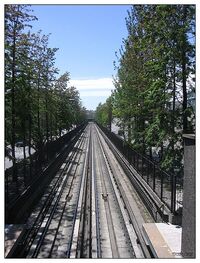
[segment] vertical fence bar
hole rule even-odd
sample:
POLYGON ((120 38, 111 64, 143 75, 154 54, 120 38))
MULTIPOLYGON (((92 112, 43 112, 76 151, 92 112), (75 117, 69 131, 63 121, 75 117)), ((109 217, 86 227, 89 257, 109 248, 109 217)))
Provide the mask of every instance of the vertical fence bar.
POLYGON ((135 167, 138 172, 138 154, 136 154, 136 158, 135 167))
POLYGON ((5 172, 5 181, 6 185, 5 194, 5 198, 7 204, 9 201, 9 181, 8 183, 9 176, 7 170, 5 172))
POLYGON ((140 155, 138 155, 138 168, 139 174, 140 172, 143 178, 143 174, 141 172, 141 162, 142 164, 140 155))
POLYGON ((142 178, 144 176, 144 172, 143 161, 143 156, 141 156, 141 170, 142 178))
POLYGON ((173 174, 170 175, 171 187, 171 211, 173 214, 174 209, 173 211, 174 205, 174 180, 173 176, 174 178, 173 174))
POLYGON ((162 201, 163 199, 163 173, 159 168, 159 173, 161 176, 161 186, 160 197, 162 201))
POLYGON ((147 182, 149 186, 149 167, 150 163, 146 161, 146 168, 147 178, 147 182))
POLYGON ((127 152, 128 158, 127 158, 130 164, 130 155, 129 146, 127 146, 127 152))
POLYGON ((153 190, 155 193, 155 164, 153 162, 153 190))
POLYGON ((171 174, 166 173, 159 168, 158 164, 151 160, 147 157, 140 154, 127 145, 124 140, 120 138, 106 129, 106 128, 102 127, 102 129, 111 140, 115 144, 118 149, 127 159, 134 167, 141 176, 159 197, 163 201, 168 204, 172 213, 174 213, 176 209, 176 190, 177 184, 176 180, 177 178, 171 174), (170 178, 170 181, 167 179, 170 178), (170 186, 170 191, 169 189, 170 186))
POLYGON ((171 212, 174 213, 176 209, 176 188, 177 184, 176 186, 177 182, 176 177, 174 174, 171 174, 171 212))
POLYGON ((177 182, 177 178, 175 174, 174 177, 174 196, 173 209, 173 214, 176 210, 176 196, 177 182))

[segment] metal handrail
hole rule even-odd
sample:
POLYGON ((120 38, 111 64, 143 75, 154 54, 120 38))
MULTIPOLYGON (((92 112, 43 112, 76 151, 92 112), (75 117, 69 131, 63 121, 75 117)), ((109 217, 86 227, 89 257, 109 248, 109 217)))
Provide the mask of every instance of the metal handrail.
POLYGON ((123 140, 123 139, 118 136, 99 124, 98 125, 115 145, 118 149, 141 176, 152 189, 158 196, 168 207, 172 213, 175 213, 176 203, 176 180, 175 175, 165 171, 161 169, 157 163, 133 149, 127 144, 123 140), (165 194, 168 198, 164 197, 165 194), (152 173, 149 172, 152 171, 152 173), (167 181, 167 186, 166 184, 167 181))

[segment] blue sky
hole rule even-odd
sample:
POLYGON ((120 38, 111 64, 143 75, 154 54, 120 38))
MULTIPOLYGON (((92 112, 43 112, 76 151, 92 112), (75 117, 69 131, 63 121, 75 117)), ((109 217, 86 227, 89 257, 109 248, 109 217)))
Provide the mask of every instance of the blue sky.
POLYGON ((65 71, 69 71, 71 76, 71 85, 76 86, 79 91, 83 105, 88 109, 95 109, 99 102, 105 102, 106 98, 111 94, 111 89, 114 89, 112 82, 112 77, 115 73, 113 63, 116 58, 115 51, 118 51, 122 43, 122 39, 127 36, 127 32, 125 18, 127 15, 127 10, 130 9, 130 5, 32 5, 33 12, 39 18, 33 25, 33 31, 37 31, 41 29, 44 34, 51 33, 49 44, 50 46, 60 48, 56 55, 56 65, 62 75, 65 71))

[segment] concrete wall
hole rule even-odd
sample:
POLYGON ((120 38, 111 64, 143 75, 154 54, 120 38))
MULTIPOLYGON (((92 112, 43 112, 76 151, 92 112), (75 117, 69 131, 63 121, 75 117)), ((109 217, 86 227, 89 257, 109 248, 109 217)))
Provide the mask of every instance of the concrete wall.
POLYGON ((196 136, 187 134, 183 136, 184 138, 184 173, 183 196, 183 207, 182 230, 182 246, 181 248, 182 256, 186 258, 195 258, 196 251, 195 247, 196 235, 195 236, 196 228, 196 223, 195 212, 196 200, 195 191, 196 189, 195 182, 195 137, 196 136))

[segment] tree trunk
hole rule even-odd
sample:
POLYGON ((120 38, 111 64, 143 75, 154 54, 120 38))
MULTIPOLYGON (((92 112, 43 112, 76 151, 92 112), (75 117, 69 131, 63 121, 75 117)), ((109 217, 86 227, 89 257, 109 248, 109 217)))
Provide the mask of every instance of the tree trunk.
POLYGON ((15 101, 15 91, 16 73, 16 23, 15 21, 13 32, 13 38, 12 57, 12 70, 11 68, 12 74, 12 79, 11 98, 11 109, 12 107, 11 114, 12 114, 11 121, 11 143, 12 153, 13 169, 13 173, 12 175, 13 181, 17 181, 17 174, 16 159, 15 152, 16 134, 16 125, 15 120, 16 122, 15 101))
POLYGON ((154 158, 152 156, 152 147, 150 145, 149 150, 149 155, 150 159, 154 158))
POLYGON ((50 139, 52 143, 53 139, 53 126, 52 123, 53 125, 52 120, 52 112, 50 112, 50 139))
POLYGON ((41 142, 41 138, 40 125, 40 71, 38 75, 37 86, 37 90, 38 94, 37 103, 38 104, 37 107, 37 122, 38 138, 39 142, 41 142))
POLYGON ((49 144, 49 124, 48 109, 48 101, 47 96, 47 92, 46 90, 45 105, 45 113, 46 129, 46 146, 47 144, 46 151, 46 158, 48 162, 49 156, 49 152, 48 152, 49 150, 49 146, 48 148, 49 144))
POLYGON ((131 126, 130 117, 128 120, 128 142, 129 146, 131 143, 132 135, 131 130, 131 126))
POLYGON ((55 113, 53 125, 54 128, 53 129, 54 134, 52 135, 54 135, 56 140, 57 140, 58 136, 58 132, 57 121, 56 113, 55 113))
MULTIPOLYGON (((182 77, 182 82, 183 100, 182 104, 183 116, 183 133, 186 133, 187 131, 188 126, 187 123, 187 111, 186 113, 187 107, 187 91, 186 80, 187 82, 186 75, 187 77, 186 68, 186 37, 185 32, 183 32, 182 41, 181 55, 181 59, 182 77)), ((186 21, 186 17, 187 13, 186 7, 187 6, 183 5, 183 26, 186 21)))
POLYGON ((186 71, 185 58, 183 53, 182 56, 183 54, 182 59, 182 81, 183 85, 182 83, 183 91, 183 101, 182 105, 183 111, 183 133, 186 133, 187 131, 187 111, 186 113, 187 105, 187 96, 186 79, 186 71))
POLYGON ((174 174, 174 151, 175 143, 174 139, 175 133, 175 114, 176 98, 176 69, 175 58, 173 58, 173 70, 172 74, 173 78, 173 94, 172 92, 173 96, 172 106, 171 121, 171 147, 173 159, 173 162, 171 167, 169 167, 172 174, 174 174))
POLYGON ((59 128, 59 137, 61 137, 62 130, 63 129, 59 128))
POLYGON ((25 149, 26 145, 26 130, 25 125, 25 121, 24 119, 22 124, 23 130, 23 169, 24 183, 26 187, 26 180, 27 182, 26 177, 26 147, 25 149))
POLYGON ((28 125, 29 132, 28 143, 28 150, 30 162, 30 169, 29 171, 30 175, 31 178, 32 174, 32 158, 31 154, 32 138, 32 122, 31 107, 31 89, 30 78, 30 74, 29 76, 29 80, 28 78, 29 84, 28 82, 29 88, 29 110, 28 125))

